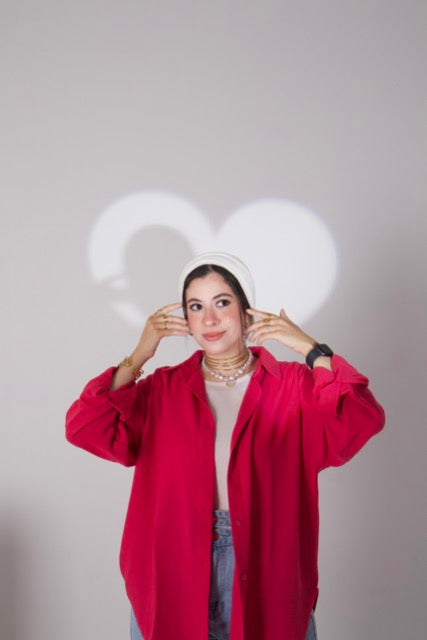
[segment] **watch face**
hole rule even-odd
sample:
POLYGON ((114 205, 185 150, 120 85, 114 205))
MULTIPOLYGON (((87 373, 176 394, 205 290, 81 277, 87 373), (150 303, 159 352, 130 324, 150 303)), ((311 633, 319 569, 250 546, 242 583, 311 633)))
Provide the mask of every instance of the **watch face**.
POLYGON ((324 356, 326 356, 330 357, 333 355, 333 351, 330 349, 328 345, 324 344, 319 344, 318 346, 324 356))

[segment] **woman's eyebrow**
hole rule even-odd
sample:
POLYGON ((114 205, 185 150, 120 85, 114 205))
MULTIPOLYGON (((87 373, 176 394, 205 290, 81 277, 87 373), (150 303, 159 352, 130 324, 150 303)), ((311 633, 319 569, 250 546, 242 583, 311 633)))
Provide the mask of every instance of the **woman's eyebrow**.
MULTIPOLYGON (((224 292, 226 293, 220 293, 214 296, 212 299, 215 300, 222 297, 227 297, 232 298, 233 296, 232 294, 228 293, 224 292)), ((193 298, 187 300, 187 304, 191 303, 192 302, 201 302, 201 300, 193 297, 193 298)))
POLYGON ((217 299, 221 297, 227 297, 232 298, 233 296, 232 294, 228 293, 221 293, 214 296, 213 299, 217 299))

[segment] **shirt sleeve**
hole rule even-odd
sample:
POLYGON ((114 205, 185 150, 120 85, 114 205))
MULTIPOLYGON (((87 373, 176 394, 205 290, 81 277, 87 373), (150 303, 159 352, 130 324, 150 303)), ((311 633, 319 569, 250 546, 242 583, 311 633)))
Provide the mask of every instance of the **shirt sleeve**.
POLYGON ((305 415, 308 434, 307 446, 315 457, 319 471, 329 466, 339 466, 351 459, 371 437, 383 428, 385 421, 384 411, 368 387, 369 379, 360 373, 343 358, 334 354, 332 358, 332 372, 323 367, 317 367, 311 370, 302 365, 302 389, 303 415, 305 415))
POLYGON ((152 375, 135 384, 133 381, 114 391, 110 391, 112 376, 118 367, 111 367, 93 379, 88 382, 79 398, 71 406, 66 415, 66 439, 71 443, 89 452, 106 459, 120 463, 126 466, 131 466, 135 464, 140 444, 147 409, 148 397, 150 392, 152 375))

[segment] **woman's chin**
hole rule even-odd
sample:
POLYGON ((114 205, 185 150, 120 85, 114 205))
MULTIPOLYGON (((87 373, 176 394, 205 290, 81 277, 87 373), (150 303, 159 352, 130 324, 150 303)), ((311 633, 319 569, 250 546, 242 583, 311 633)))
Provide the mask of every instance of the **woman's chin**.
POLYGON ((235 345, 227 345, 220 342, 222 341, 213 342, 203 341, 203 344, 200 345, 201 347, 207 355, 218 357, 231 358, 237 356, 241 353, 244 348, 244 344, 240 343, 235 345))

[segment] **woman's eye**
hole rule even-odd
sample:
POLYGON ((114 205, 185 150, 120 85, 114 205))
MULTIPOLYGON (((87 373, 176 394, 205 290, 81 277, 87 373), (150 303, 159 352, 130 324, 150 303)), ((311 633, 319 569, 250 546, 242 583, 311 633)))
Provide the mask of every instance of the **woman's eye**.
POLYGON ((230 304, 230 300, 226 299, 222 299, 218 301, 217 306, 222 307, 228 306, 230 304))
POLYGON ((194 303, 190 305, 189 308, 192 311, 197 311, 201 309, 201 305, 198 303, 194 303))

